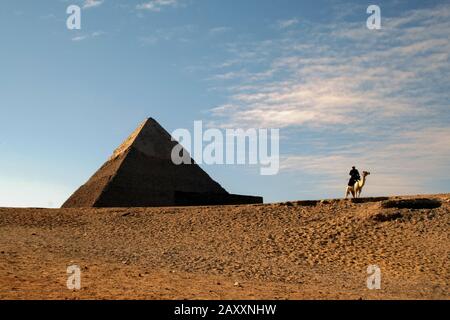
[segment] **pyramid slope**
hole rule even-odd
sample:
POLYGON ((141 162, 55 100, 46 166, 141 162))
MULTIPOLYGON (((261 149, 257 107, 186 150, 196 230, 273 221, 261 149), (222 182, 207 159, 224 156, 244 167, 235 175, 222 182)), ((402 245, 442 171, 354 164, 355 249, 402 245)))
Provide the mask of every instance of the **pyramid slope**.
POLYGON ((101 195, 117 172, 121 165, 125 157, 123 156, 108 161, 83 185, 74 192, 66 201, 61 207, 95 207, 97 202, 101 195))
POLYGON ((114 152, 108 161, 82 186, 64 203, 62 207, 140 207, 181 205, 216 204, 261 203, 263 198, 245 196, 231 195, 195 163, 176 165, 171 161, 171 151, 177 142, 171 140, 171 135, 154 120, 149 118, 138 127, 114 152))

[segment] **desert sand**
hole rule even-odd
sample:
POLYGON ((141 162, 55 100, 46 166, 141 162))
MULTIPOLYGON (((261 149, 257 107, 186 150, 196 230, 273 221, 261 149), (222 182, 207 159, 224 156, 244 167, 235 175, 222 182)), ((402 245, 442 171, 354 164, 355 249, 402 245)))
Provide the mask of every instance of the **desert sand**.
POLYGON ((359 203, 348 200, 304 201, 271 204, 192 207, 38 209, 0 208, 0 299, 449 299, 449 258, 450 194, 362 199, 359 203), (369 290, 366 285, 367 267, 370 263, 381 267, 381 290, 369 290), (70 290, 66 288, 67 275, 66 270, 69 265, 78 265, 81 269, 81 290, 70 290), (410 200, 418 198, 435 199, 432 203, 410 200))

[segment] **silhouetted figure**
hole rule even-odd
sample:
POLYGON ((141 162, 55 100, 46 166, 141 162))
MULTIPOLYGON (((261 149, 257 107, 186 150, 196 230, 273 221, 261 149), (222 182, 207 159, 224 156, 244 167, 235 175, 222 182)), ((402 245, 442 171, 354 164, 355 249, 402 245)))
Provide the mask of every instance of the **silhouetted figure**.
POLYGON ((360 180, 360 175, 358 170, 353 165, 351 172, 350 170, 349 174, 351 177, 349 181, 348 186, 354 186, 355 183, 360 180))

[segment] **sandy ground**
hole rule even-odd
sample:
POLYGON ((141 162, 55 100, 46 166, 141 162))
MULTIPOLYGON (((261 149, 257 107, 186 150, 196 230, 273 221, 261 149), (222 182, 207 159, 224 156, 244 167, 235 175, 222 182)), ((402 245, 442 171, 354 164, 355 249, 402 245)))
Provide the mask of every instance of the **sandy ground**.
POLYGON ((340 200, 326 201, 322 203, 294 202, 275 204, 235 206, 166 208, 75 209, 26 209, 0 208, 0 299, 361 299, 449 299, 449 266, 450 194, 419 197, 439 200, 443 204, 437 208, 384 208, 381 199, 368 199, 363 203, 340 200), (367 266, 376 263, 381 269, 381 290, 369 290, 366 284, 367 266), (69 290, 66 286, 67 276, 66 270, 69 265, 78 265, 81 269, 81 290, 69 290))

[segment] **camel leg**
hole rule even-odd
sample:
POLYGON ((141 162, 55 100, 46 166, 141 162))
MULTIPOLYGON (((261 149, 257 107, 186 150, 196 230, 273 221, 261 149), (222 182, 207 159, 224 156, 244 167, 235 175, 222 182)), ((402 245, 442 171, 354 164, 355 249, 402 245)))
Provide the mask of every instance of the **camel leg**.
POLYGON ((358 183, 356 183, 354 189, 355 194, 355 198, 358 198, 358 193, 359 195, 360 189, 358 183))
POLYGON ((348 186, 346 190, 346 194, 345 198, 347 199, 350 194, 354 197, 353 198, 355 197, 354 189, 352 187, 348 186))

